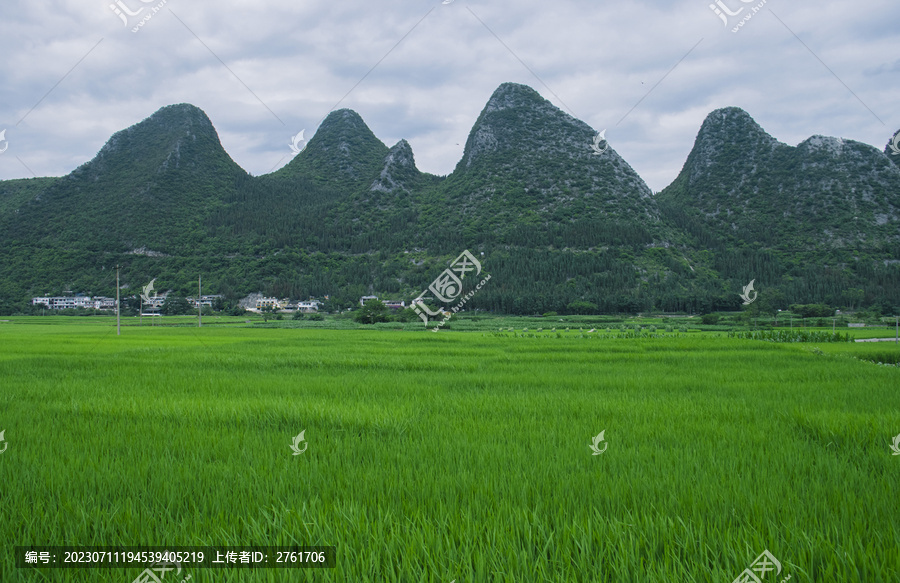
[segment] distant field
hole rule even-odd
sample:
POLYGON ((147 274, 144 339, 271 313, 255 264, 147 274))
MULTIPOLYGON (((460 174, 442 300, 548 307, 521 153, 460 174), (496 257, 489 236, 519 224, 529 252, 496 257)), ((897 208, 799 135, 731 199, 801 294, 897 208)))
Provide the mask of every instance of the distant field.
MULTIPOLYGON (((488 313, 463 312, 455 315, 440 331, 493 331, 513 329, 519 333, 526 327, 530 333, 540 328, 544 332, 569 330, 573 332, 594 329, 597 333, 616 332, 623 324, 630 328, 637 324, 648 332, 653 325, 663 334, 669 326, 673 331, 706 332, 714 335, 733 330, 755 330, 758 326, 723 322, 715 325, 703 325, 700 316, 567 315, 542 317, 532 316, 501 316, 488 313)), ((241 316, 203 316, 203 327, 235 327, 354 330, 404 330, 414 332, 424 331, 424 324, 418 319, 408 323, 392 322, 364 325, 355 322, 349 314, 325 315, 323 321, 293 320, 290 314, 283 314, 281 320, 269 319, 265 322, 262 316, 254 313, 241 316)), ((0 323, 24 323, 68 326, 73 325, 109 327, 115 325, 115 316, 90 316, 80 317, 48 315, 44 316, 16 316, 0 317, 0 323)), ((137 317, 122 317, 121 322, 122 328, 147 327, 197 327, 197 316, 144 317, 142 321, 137 317)), ((853 338, 894 338, 896 333, 894 323, 887 325, 870 325, 864 328, 851 328, 839 325, 833 328, 836 332, 849 335, 853 338)), ((781 318, 777 330, 802 330, 831 332, 833 327, 829 325, 820 327, 804 325, 797 319, 790 323, 781 318)), ((772 319, 759 319, 760 329, 771 329, 772 319)), ((807 325, 820 318, 808 318, 807 325)), ((436 327, 436 322, 431 322, 428 329, 436 327)))
POLYGON ((244 318, 204 319, 204 328, 168 326, 175 318, 140 327, 123 318, 122 336, 116 336, 114 318, 36 317, 0 321, 0 427, 8 447, 0 459, 0 581, 133 581, 144 568, 90 570, 15 569, 14 545, 334 545, 338 564, 330 570, 225 570, 189 568, 163 581, 204 581, 582 582, 732 582, 766 548, 784 567, 763 581, 900 582, 900 456, 891 455, 892 436, 900 434, 900 368, 872 363, 900 363, 900 349, 894 343, 775 343, 734 339, 700 325, 644 338, 613 337, 619 325, 577 320, 450 320, 451 331, 423 332, 421 323, 399 330, 314 329, 312 325, 357 327, 351 321, 246 323, 244 318), (292 438, 304 430, 308 448, 302 455, 291 455, 292 438), (589 444, 603 430, 608 450, 593 456, 589 444))

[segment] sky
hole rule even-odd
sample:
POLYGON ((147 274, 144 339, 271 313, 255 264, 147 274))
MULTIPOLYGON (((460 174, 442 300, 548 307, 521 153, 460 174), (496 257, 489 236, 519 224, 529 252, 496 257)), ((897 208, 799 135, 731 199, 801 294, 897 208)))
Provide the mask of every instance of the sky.
POLYGON ((228 155, 253 176, 271 172, 290 162, 292 140, 301 132, 308 141, 330 110, 353 108, 388 147, 405 138, 412 146, 419 170, 439 175, 451 174, 461 156, 469 132, 494 90, 505 81, 527 84, 562 110, 590 124, 658 192, 679 174, 705 116, 719 107, 740 106, 776 139, 793 146, 815 134, 861 141, 882 150, 900 125, 900 2, 873 0, 863 4, 832 0, 676 0, 672 1, 504 0, 340 0, 215 0, 2 0, 0 15, 3 54, 0 70, 0 179, 63 176, 93 158, 112 134, 139 122, 166 105, 189 102, 207 112, 228 155))

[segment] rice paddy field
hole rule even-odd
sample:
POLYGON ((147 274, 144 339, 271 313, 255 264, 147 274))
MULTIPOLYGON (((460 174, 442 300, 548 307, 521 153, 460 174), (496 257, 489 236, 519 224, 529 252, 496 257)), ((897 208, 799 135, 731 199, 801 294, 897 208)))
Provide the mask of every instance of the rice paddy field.
POLYGON ((693 330, 632 337, 614 327, 591 333, 565 321, 557 330, 528 330, 494 322, 431 333, 414 326, 366 330, 248 324, 242 319, 196 328, 127 324, 119 337, 110 318, 14 318, 0 323, 0 426, 7 448, 0 456, 0 582, 104 581, 127 583, 138 580, 148 563, 119 568, 71 569, 16 567, 15 546, 334 546, 333 568, 201 568, 182 563, 180 572, 161 573, 162 581, 221 582, 735 582, 765 550, 779 562, 779 569, 755 572, 762 581, 895 583, 900 580, 900 457, 890 449, 900 428, 900 349, 895 343, 767 342, 693 330), (291 448, 302 431, 304 452, 295 456, 291 448))

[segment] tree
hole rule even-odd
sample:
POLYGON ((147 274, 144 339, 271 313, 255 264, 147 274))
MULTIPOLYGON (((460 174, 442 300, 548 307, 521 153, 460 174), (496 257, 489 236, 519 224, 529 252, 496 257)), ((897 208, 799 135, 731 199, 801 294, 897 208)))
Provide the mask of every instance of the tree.
POLYGON ((707 325, 714 325, 718 322, 720 317, 719 314, 711 313, 709 314, 704 314, 701 318, 702 324, 707 325))
POLYGON ((120 298, 121 315, 138 315, 141 308, 141 300, 136 296, 129 296, 120 298))
POLYGON ((190 314, 193 313, 194 308, 184 297, 168 295, 166 298, 161 308, 161 313, 166 316, 190 314))
POLYGON ((358 322, 365 324, 373 324, 379 322, 388 322, 386 306, 380 300, 369 300, 358 310, 354 314, 354 319, 358 322))
POLYGON ((396 322, 410 322, 414 321, 418 319, 417 313, 413 310, 409 308, 405 308, 405 309, 397 311, 393 318, 396 322))
POLYGON ((843 295, 844 300, 848 302, 848 307, 852 309, 859 306, 863 299, 864 299, 865 293, 863 289, 855 288, 851 288, 843 291, 842 295, 843 295))
POLYGON ((574 314, 585 315, 595 314, 598 310, 598 306, 591 302, 578 300, 570 303, 567 307, 568 311, 574 314))

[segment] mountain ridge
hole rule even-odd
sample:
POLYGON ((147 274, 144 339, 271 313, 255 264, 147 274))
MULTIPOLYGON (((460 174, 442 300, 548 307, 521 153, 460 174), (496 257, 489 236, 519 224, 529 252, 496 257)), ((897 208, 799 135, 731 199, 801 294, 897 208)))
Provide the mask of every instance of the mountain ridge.
POLYGON ((590 309, 604 311, 735 309, 741 304, 734 289, 754 278, 770 286, 772 302, 848 302, 845 290, 863 286, 865 302, 900 305, 897 231, 900 170, 887 153, 858 142, 814 135, 793 147, 776 140, 739 107, 720 108, 707 115, 679 176, 657 196, 613 147, 598 153, 590 147, 597 133, 587 124, 558 109, 528 86, 505 82, 494 92, 473 125, 457 167, 446 178, 419 171, 407 140, 386 147, 352 109, 331 111, 301 152, 279 170, 253 178, 227 155, 206 113, 188 104, 167 105, 143 121, 114 134, 93 159, 62 178, 0 182, 0 251, 9 260, 0 267, 0 301, 68 289, 109 289, 109 267, 124 261, 127 286, 155 277, 190 288, 183 267, 193 264, 210 287, 232 297, 258 290, 277 296, 331 295, 347 306, 371 292, 413 298, 464 248, 482 254, 493 283, 470 306, 513 313, 590 309), (855 213, 855 225, 839 212, 846 202, 855 213), (134 249, 152 249, 154 254, 133 255, 134 249))

